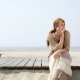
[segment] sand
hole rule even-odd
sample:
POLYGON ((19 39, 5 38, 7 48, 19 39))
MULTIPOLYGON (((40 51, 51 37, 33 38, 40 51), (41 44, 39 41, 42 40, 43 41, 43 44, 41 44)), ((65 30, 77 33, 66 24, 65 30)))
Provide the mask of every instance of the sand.
POLYGON ((20 70, 16 70, 18 69, 12 70, 13 69, 9 70, 11 69, 8 69, 4 70, 0 70, 0 80, 47 80, 49 73, 49 71, 47 70, 25 70, 27 69, 20 70))
MULTIPOLYGON (((0 50, 0 54, 2 54, 2 57, 13 57, 13 58, 17 57, 15 58, 20 57, 32 57, 30 58, 35 57, 46 57, 46 59, 48 55, 50 51, 50 50, 0 50)), ((80 50, 70 50, 70 54, 72 58, 80 58, 80 50)))
MULTIPOLYGON (((28 70, 24 69, 20 70, 16 69, 0 69, 0 80, 48 80, 49 70, 28 70)), ((46 57, 46 59, 50 51, 48 50, 0 50, 0 54, 2 54, 1 58, 2 57, 11 57, 15 58, 16 56, 16 58, 23 57, 32 57, 30 58, 37 57, 46 57)), ((70 54, 72 58, 80 58, 80 50, 70 50, 70 54)))

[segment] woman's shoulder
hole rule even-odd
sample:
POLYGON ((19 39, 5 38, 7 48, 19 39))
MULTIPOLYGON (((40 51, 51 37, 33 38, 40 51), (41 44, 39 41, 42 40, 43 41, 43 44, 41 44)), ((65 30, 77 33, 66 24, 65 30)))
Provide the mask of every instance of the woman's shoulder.
POLYGON ((63 31, 66 33, 70 33, 71 32, 67 30, 63 31))
POLYGON ((51 42, 57 43, 56 39, 55 41, 55 37, 54 33, 52 33, 48 34, 48 36, 47 40, 49 40, 51 42))
POLYGON ((54 38, 54 34, 53 33, 49 33, 48 36, 48 38, 54 38))
POLYGON ((64 34, 69 34, 70 36, 70 31, 66 30, 65 29, 64 34))
POLYGON ((65 39, 69 39, 70 37, 70 32, 67 30, 65 30, 64 33, 65 39))

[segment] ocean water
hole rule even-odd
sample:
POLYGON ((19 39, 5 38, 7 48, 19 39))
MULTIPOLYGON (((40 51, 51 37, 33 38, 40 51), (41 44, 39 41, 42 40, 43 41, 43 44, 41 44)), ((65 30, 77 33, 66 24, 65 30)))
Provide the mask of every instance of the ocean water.
MULTIPOLYGON (((0 50, 51 50, 51 47, 0 47, 0 50)), ((80 50, 80 47, 70 47, 70 50, 80 50)))
POLYGON ((52 48, 48 47, 0 47, 0 50, 50 50, 52 48))

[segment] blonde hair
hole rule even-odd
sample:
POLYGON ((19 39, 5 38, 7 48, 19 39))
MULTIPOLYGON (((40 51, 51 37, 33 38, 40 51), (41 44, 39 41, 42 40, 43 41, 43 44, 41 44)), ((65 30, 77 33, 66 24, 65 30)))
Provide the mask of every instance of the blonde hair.
MULTIPOLYGON (((63 22, 65 26, 65 22, 62 18, 58 18, 53 22, 53 26, 54 30, 53 28, 49 33, 50 34, 51 33, 55 33, 56 31, 56 26, 57 28, 59 24, 63 22)), ((49 46, 50 45, 48 40, 46 41, 47 43, 48 48, 49 46)))

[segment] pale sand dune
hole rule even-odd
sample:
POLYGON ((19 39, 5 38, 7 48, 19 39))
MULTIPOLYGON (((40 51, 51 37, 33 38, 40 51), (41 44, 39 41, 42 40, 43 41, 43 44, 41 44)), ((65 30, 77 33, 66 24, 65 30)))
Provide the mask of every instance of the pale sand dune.
MULTIPOLYGON (((47 59, 47 57, 50 52, 50 50, 0 50, 0 54, 2 54, 2 57, 15 57, 13 58, 17 57, 15 58, 20 57, 46 57, 47 59)), ((72 58, 80 58, 80 50, 70 50, 70 54, 72 58)))
POLYGON ((47 57, 50 51, 46 51, 38 50, 0 50, 0 54, 2 54, 2 57, 47 57))
POLYGON ((11 70, 7 69, 9 70, 0 70, 0 80, 47 80, 49 73, 49 71, 47 70, 25 70, 27 69, 21 70, 11 70))

